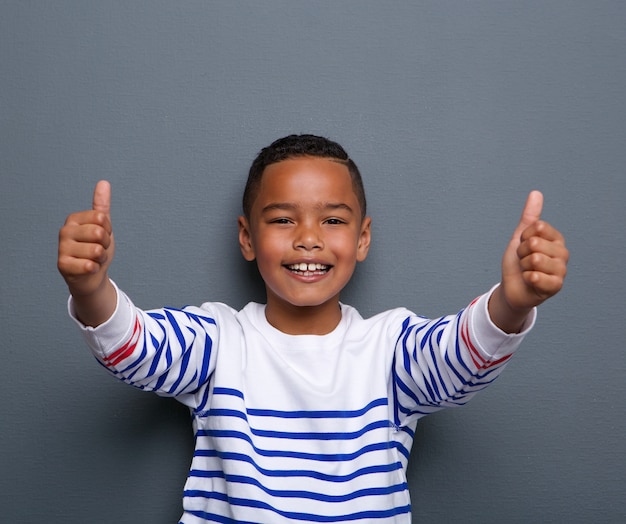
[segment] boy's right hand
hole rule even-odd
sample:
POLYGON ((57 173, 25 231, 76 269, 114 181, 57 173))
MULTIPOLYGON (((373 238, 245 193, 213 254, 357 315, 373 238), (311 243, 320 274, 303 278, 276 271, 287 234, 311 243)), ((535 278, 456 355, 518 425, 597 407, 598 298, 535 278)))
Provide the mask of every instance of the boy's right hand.
POLYGON ((98 325, 106 320, 115 309, 116 301, 115 291, 108 277, 108 268, 114 256, 114 240, 110 216, 111 187, 108 181, 99 181, 94 190, 92 209, 75 213, 69 215, 59 233, 58 268, 75 300, 76 313, 80 320, 87 325, 98 325))

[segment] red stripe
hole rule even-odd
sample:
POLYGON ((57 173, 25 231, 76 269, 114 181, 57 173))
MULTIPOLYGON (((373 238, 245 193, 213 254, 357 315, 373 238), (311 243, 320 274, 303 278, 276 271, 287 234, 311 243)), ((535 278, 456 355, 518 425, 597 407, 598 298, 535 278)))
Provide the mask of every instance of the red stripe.
POLYGON ((136 347, 139 337, 140 325, 139 318, 137 317, 130 340, 123 346, 117 350, 104 360, 107 366, 115 366, 120 362, 127 358, 132 354, 136 347))
POLYGON ((486 361, 470 340, 469 333, 468 323, 465 318, 461 326, 461 337, 463 341, 468 348, 474 365, 478 368, 484 368, 486 361))
MULTIPOLYGON (((470 351, 470 355, 475 366, 478 368, 488 369, 504 362, 509 359, 512 355, 507 355, 495 361, 490 362, 482 356, 470 340, 468 323, 465 319, 461 326, 461 337, 464 342, 470 351)), ((469 307, 473 306, 478 301, 480 296, 472 301, 469 307)))
POLYGON ((486 367, 489 368, 495 366, 511 358, 511 356, 513 355, 509 354, 495 361, 488 363, 490 364, 486 367))

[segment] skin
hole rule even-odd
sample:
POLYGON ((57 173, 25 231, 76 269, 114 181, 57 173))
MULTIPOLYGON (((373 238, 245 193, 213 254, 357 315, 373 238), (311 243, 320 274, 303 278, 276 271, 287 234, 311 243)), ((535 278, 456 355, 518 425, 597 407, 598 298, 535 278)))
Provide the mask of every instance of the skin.
MULTIPOLYGON (((244 259, 251 261, 256 260, 267 289, 266 317, 274 327, 288 334, 324 334, 333 330, 340 320, 339 295, 352 275, 357 262, 365 261, 371 241, 371 218, 362 218, 347 167, 330 159, 302 157, 267 166, 249 217, 239 216, 239 242, 244 259), (293 264, 316 263, 324 265, 322 270, 309 272, 294 271, 293 264)), ((491 319, 503 332, 519 332, 531 310, 562 289, 569 256, 562 234, 547 222, 540 220, 544 197, 536 190, 529 194, 520 220, 503 254, 501 282, 492 295, 488 306, 491 319)), ((86 326, 97 326, 109 319, 116 307, 116 293, 108 277, 108 269, 114 256, 115 244, 111 221, 111 188, 109 182, 101 181, 95 187, 92 209, 69 215, 59 234, 58 267, 73 297, 76 315, 86 326)))
POLYGON ((519 332, 531 310, 560 291, 565 279, 569 254, 563 235, 550 224, 540 219, 543 206, 543 195, 538 191, 530 191, 519 222, 504 252, 501 268, 501 283, 492 295, 489 304, 489 313, 492 320, 499 328, 508 333, 519 332))
POLYGON ((371 218, 361 219, 361 211, 346 165, 323 158, 303 157, 284 161, 268 166, 264 172, 259 191, 252 206, 249 219, 243 216, 239 217, 239 240, 243 257, 249 261, 255 260, 265 284, 267 295, 266 317, 273 326, 286 333, 295 334, 303 333, 322 334, 332 331, 340 321, 339 295, 352 276, 357 262, 365 260, 371 241, 371 218), (311 272, 294 271, 291 267, 295 264, 323 264, 324 270, 311 272))
POLYGON ((105 322, 114 312, 117 300, 116 292, 108 277, 108 269, 114 257, 115 245, 110 216, 111 200, 111 187, 108 181, 100 181, 95 187, 91 209, 69 215, 59 233, 59 245, 57 266, 68 286, 69 291, 73 298, 76 316, 85 325, 95 327, 105 322))

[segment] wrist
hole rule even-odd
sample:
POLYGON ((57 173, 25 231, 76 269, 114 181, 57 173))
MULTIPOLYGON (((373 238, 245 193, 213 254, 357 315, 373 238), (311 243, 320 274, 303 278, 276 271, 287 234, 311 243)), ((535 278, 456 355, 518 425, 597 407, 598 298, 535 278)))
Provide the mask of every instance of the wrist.
POLYGON ((115 310, 117 303, 117 293, 115 288, 107 276, 99 285, 96 289, 88 293, 74 292, 70 289, 73 301, 74 312, 78 320, 87 326, 96 327, 108 320, 115 310))
POLYGON ((507 298, 501 283, 493 292, 489 300, 488 307, 489 314, 492 321, 498 328, 507 333, 516 333, 520 332, 528 316, 534 308, 530 307, 515 307, 510 304, 507 298))

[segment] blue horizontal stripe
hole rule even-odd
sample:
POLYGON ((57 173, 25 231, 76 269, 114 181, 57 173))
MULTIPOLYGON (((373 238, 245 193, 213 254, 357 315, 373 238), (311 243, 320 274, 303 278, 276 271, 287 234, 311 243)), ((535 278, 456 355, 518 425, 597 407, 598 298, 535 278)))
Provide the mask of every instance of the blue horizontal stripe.
MULTIPOLYGON (((350 481, 363 475, 378 473, 386 473, 396 471, 402 469, 402 464, 398 462, 391 463, 366 467, 344 475, 335 475, 327 474, 312 470, 300 470, 296 469, 282 470, 271 470, 260 467, 252 458, 245 454, 230 452, 208 451, 207 454, 211 453, 215 456, 223 460, 229 460, 245 462, 250 464, 260 473, 269 477, 305 477, 332 482, 345 482, 350 481)), ((191 469, 189 477, 210 478, 212 473, 204 470, 191 469)))
MULTIPOLYGON (((333 515, 329 516, 279 510, 264 502, 240 498, 230 497, 224 494, 218 493, 210 493, 208 498, 220 500, 227 503, 232 506, 242 506, 268 510, 285 518, 293 520, 315 522, 341 522, 368 519, 383 519, 410 512, 410 505, 401 506, 384 510, 373 510, 341 515, 333 515)), ((211 514, 200 511, 189 511, 189 513, 202 518, 209 518, 211 514)))
POLYGON ((257 436, 282 439, 299 440, 352 440, 360 437, 370 431, 377 429, 390 427, 391 423, 386 420, 381 420, 369 424, 357 431, 351 432, 305 432, 301 433, 295 432, 286 432, 270 430, 259 430, 251 429, 252 433, 257 436))
POLYGON ((220 394, 221 395, 228 395, 237 397, 244 400, 244 396, 242 392, 238 390, 231 388, 219 387, 215 387, 212 394, 216 395, 220 394))
MULTIPOLYGON (((402 445, 398 442, 393 441, 389 442, 386 441, 365 446, 351 453, 335 454, 310 453, 280 450, 267 450, 256 447, 250 436, 245 433, 232 430, 202 430, 198 432, 198 436, 209 436, 219 438, 235 438, 244 440, 250 444, 255 454, 265 457, 295 458, 299 459, 332 462, 336 462, 354 460, 367 453, 389 449, 396 449, 406 457, 409 458, 409 451, 402 445)), ((216 456, 207 454, 216 452, 213 450, 208 450, 196 449, 195 456, 216 456)))
MULTIPOLYGON (((358 430, 353 432, 286 432, 271 430, 256 429, 249 425, 251 433, 256 436, 282 439, 297 440, 320 440, 324 441, 335 440, 353 440, 361 437, 368 432, 379 429, 392 427, 394 425, 387 420, 382 420, 373 422, 358 430)), ((205 416, 228 416, 238 418, 247 421, 246 415, 238 410, 224 409, 211 409, 206 412, 198 415, 205 416)), ((239 433, 235 431, 231 433, 227 430, 198 430, 197 436, 207 436, 224 437, 239 433)), ((251 443, 251 439, 246 439, 251 443)))
MULTIPOLYGON (((255 486, 270 496, 280 498, 299 498, 331 503, 338 503, 350 501, 364 497, 377 496, 384 496, 403 491, 409 488, 406 483, 382 487, 375 487, 362 489, 349 493, 341 495, 331 495, 309 491, 297 490, 281 490, 271 489, 265 486, 255 478, 241 475, 231 475, 225 474, 221 471, 215 471, 214 478, 223 478, 228 482, 255 486)), ((203 490, 185 490, 184 495, 190 497, 197 497, 210 498, 210 492, 203 490)))
POLYGON ((262 409, 248 409, 247 412, 249 415, 260 416, 264 416, 293 419, 294 418, 353 418, 360 417, 375 407, 386 406, 389 401, 385 398, 380 398, 371 402, 362 409, 354 410, 336 410, 308 411, 304 410, 298 411, 285 411, 262 409))
MULTIPOLYGON (((273 417, 294 419, 297 418, 354 418, 362 416, 373 408, 388 405, 388 398, 380 398, 372 401, 363 408, 355 410, 307 410, 287 411, 267 409, 250 408, 246 410, 248 415, 273 417)), ((232 388, 216 387, 213 391, 213 395, 228 395, 243 399, 245 395, 240 391, 232 388)))
POLYGON ((241 419, 247 421, 247 417, 246 417, 245 413, 235 409, 213 408, 201 414, 201 416, 216 417, 232 417, 241 419))

